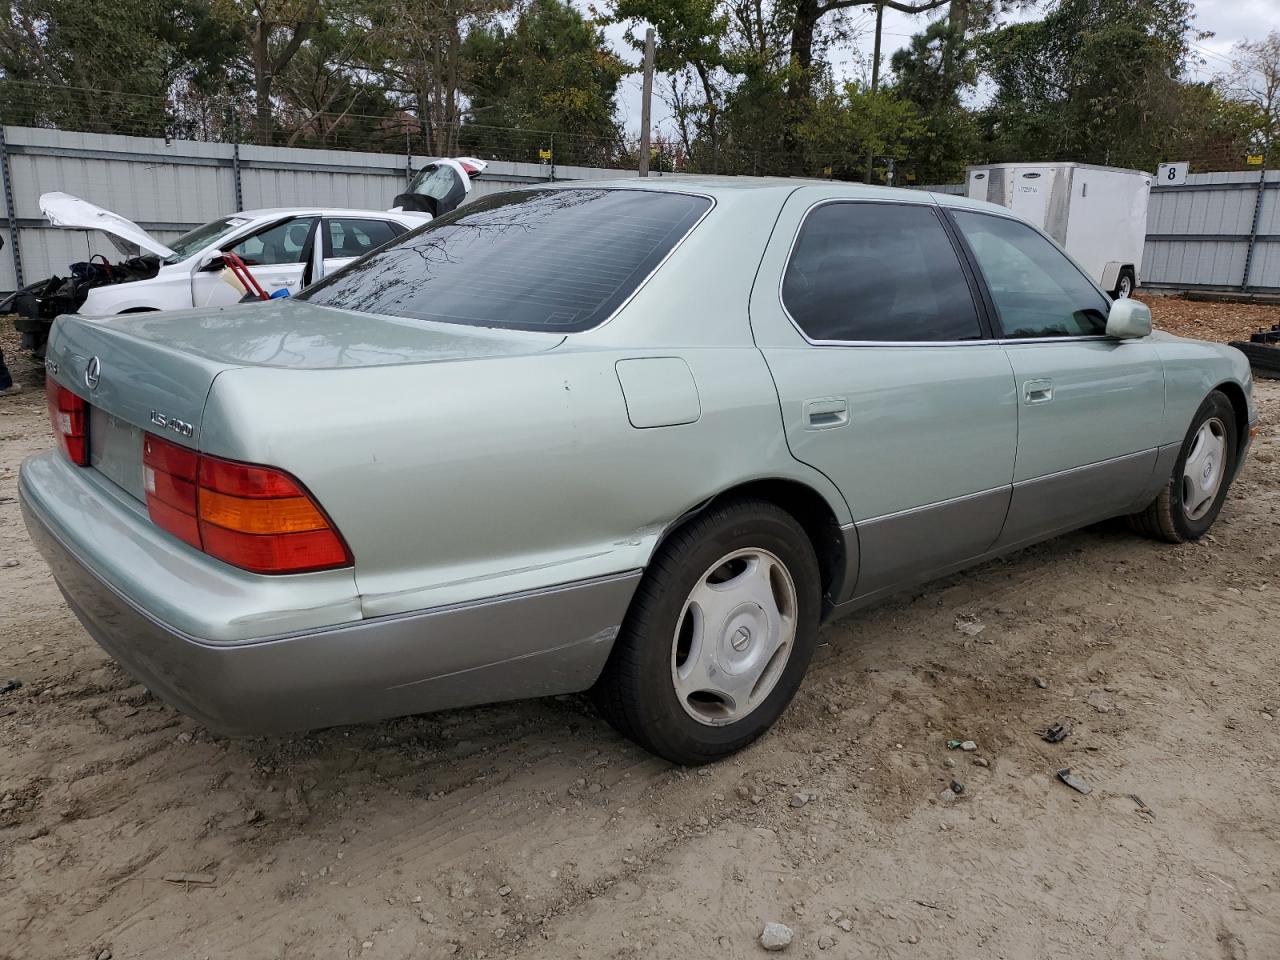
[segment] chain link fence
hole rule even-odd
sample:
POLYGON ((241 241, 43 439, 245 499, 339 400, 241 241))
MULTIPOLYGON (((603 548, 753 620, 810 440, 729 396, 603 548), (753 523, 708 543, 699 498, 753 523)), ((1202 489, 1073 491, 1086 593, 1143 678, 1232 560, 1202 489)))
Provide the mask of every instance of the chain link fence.
MULTIPOLYGON (((638 144, 622 135, 607 138, 478 124, 465 117, 457 123, 429 124, 406 112, 377 116, 340 112, 291 112, 274 116, 270 147, 257 145, 252 103, 224 98, 124 96, 101 90, 0 81, 0 138, 5 124, 21 140, 1 150, 5 177, 4 218, 10 247, 0 258, 0 291, 86 254, 72 250, 66 233, 46 229, 34 184, 53 184, 129 215, 164 239, 230 210, 318 202, 379 209, 388 205, 408 176, 433 156, 474 154, 495 164, 478 186, 482 193, 536 180, 595 178, 637 169, 638 144)), ((1184 162, 1179 183, 1156 180, 1150 208, 1144 282, 1176 289, 1280 289, 1280 184, 1262 156, 1243 144, 1221 142, 1167 160, 1184 162)), ((658 136, 649 167, 653 173, 710 173, 790 176, 856 180, 866 179, 867 165, 809 151, 742 149, 725 143, 716 157, 688 156, 679 144, 658 136)), ((871 157, 873 182, 963 194, 963 183, 928 183, 909 155, 871 157)))
POLYGON ((465 118, 451 122, 424 121, 405 110, 373 116, 350 111, 278 109, 272 113, 269 134, 262 136, 252 103, 240 98, 185 96, 155 97, 116 94, 108 90, 44 85, 6 80, 0 82, 0 123, 24 127, 213 143, 338 150, 405 155, 473 155, 489 160, 610 167, 635 166, 639 143, 625 136, 599 137, 563 132, 484 125, 465 118))

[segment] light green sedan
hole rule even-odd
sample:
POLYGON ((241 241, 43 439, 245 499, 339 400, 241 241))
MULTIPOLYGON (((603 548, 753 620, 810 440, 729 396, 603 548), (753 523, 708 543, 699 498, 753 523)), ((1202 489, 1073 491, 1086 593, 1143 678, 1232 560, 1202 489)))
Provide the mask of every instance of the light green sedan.
POLYGON ((773 724, 800 687, 822 623, 903 588, 1108 517, 1130 515, 1137 530, 1175 543, 1201 537, 1215 520, 1255 428, 1248 363, 1235 349, 1151 332, 1150 311, 1136 300, 1112 301, 1046 236, 996 206, 925 193, 796 181, 679 179, 546 187, 486 196, 375 251, 292 300, 164 314, 59 318, 47 349, 50 410, 60 448, 24 463, 19 486, 28 526, 87 631, 153 691, 217 731, 258 733, 313 728, 506 699, 591 690, 604 715, 624 734, 677 763, 704 763, 746 746, 773 724))

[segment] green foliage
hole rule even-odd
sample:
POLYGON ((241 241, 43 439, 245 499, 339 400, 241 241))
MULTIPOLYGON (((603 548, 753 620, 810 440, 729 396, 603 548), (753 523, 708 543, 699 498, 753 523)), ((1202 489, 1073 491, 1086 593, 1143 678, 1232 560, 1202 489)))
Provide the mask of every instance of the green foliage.
POLYGON ((222 138, 255 136, 261 142, 536 160, 554 142, 555 161, 614 165, 636 156, 616 118, 618 84, 631 68, 609 49, 601 25, 622 24, 632 51, 641 51, 644 26, 656 27, 657 94, 668 102, 676 135, 661 143, 653 167, 719 173, 866 176, 868 155, 893 158, 906 181, 955 182, 968 164, 989 161, 1077 160, 1150 169, 1163 159, 1191 159, 1199 169, 1232 169, 1250 152, 1275 153, 1280 134, 1280 32, 1238 45, 1232 74, 1210 85, 1187 80, 1186 67, 1194 38, 1191 0, 898 0, 887 5, 917 15, 918 32, 890 58, 877 91, 837 76, 830 59, 868 19, 876 0, 602 0, 604 15, 568 0, 0 0, 0 118, 6 122, 124 133, 222 138), (1035 11, 1033 20, 991 28, 1001 12, 1035 11))
POLYGON ((896 80, 893 90, 897 97, 915 106, 920 118, 919 131, 906 142, 906 164, 920 183, 944 183, 961 179, 966 165, 973 162, 980 148, 978 125, 972 112, 963 106, 961 93, 975 83, 976 73, 972 45, 962 28, 948 21, 936 21, 923 32, 912 37, 910 44, 893 55, 891 64, 896 80))
POLYGON ((110 4, 88 0, 9 0, 2 9, 9 15, 0 22, 0 114, 6 122, 73 126, 91 121, 95 130, 163 134, 169 114, 166 99, 175 87, 206 91, 219 81, 235 44, 231 35, 200 0, 114 0, 110 4))
POLYGON ((1060 0, 1043 20, 1006 26, 989 33, 981 42, 983 65, 996 90, 983 119, 993 160, 1076 160, 1151 170, 1162 159, 1164 132, 1177 120, 1184 103, 1181 78, 1188 54, 1192 15, 1191 0, 1060 0))
POLYGON ((603 32, 562 0, 534 0, 520 14, 513 28, 498 24, 471 30, 463 47, 468 70, 463 88, 470 100, 472 124, 487 127, 515 127, 560 135, 555 150, 560 162, 588 160, 593 150, 609 148, 621 135, 614 116, 617 86, 628 68, 608 47, 603 32))
POLYGON ((830 166, 832 176, 839 179, 862 179, 865 173, 868 155, 899 157, 907 155, 909 144, 921 136, 925 129, 914 105, 883 89, 872 92, 860 83, 850 82, 836 87, 825 81, 815 93, 812 111, 796 125, 795 134, 804 156, 803 166, 809 170, 823 171, 830 166))
POLYGON ((721 129, 719 119, 724 97, 715 77, 727 64, 728 51, 726 44, 730 19, 720 0, 617 0, 609 18, 611 22, 628 23, 624 39, 639 53, 644 54, 644 40, 636 25, 640 21, 655 28, 655 71, 677 74, 669 101, 682 135, 685 149, 692 152, 695 138, 706 142, 706 165, 711 172, 719 172, 721 129), (679 93, 681 79, 686 90, 693 85, 694 77, 700 94, 697 100, 679 93))

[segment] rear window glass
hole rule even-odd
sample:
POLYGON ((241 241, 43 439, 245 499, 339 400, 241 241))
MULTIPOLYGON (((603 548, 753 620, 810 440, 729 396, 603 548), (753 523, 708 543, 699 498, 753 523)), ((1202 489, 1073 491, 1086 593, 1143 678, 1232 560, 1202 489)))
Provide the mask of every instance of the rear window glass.
POLYGON ((711 205, 708 199, 684 194, 639 190, 574 188, 562 190, 518 191, 489 195, 435 220, 336 273, 302 294, 301 298, 320 305, 425 320, 529 330, 578 331, 605 321, 630 295, 711 205))

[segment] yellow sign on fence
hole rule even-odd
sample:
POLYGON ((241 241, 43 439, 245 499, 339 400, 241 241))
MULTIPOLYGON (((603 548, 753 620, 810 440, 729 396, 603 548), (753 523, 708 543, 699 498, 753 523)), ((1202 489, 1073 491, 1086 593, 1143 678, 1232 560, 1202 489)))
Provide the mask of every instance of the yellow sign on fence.
POLYGON ((1264 155, 1251 155, 1253 154, 1247 156, 1246 161, 1248 165, 1257 166, 1262 166, 1264 159, 1264 155))
POLYGON ((548 149, 539 149, 539 156, 541 161, 550 161, 552 158, 552 150, 548 149))

